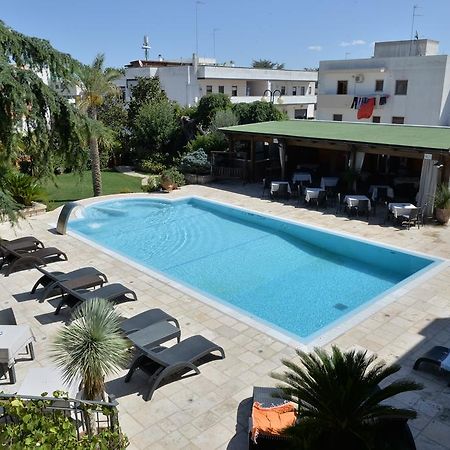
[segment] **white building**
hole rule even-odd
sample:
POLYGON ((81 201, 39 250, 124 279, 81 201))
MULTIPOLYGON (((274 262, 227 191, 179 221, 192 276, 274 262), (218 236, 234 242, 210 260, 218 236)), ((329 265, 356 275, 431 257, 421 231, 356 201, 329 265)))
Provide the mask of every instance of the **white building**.
POLYGON ((192 60, 182 61, 133 61, 125 67, 125 75, 115 83, 123 89, 125 101, 129 101, 131 96, 131 88, 137 84, 138 78, 158 76, 162 87, 169 98, 185 106, 196 105, 201 97, 210 93, 223 93, 229 95, 233 103, 252 102, 264 99, 270 102, 272 93, 272 99, 277 107, 288 114, 289 118, 314 118, 315 114, 317 71, 260 69, 218 65, 211 59, 199 59, 194 56, 192 60))
POLYGON ((351 106, 363 101, 359 99, 374 99, 375 106, 369 118, 359 120, 386 123, 396 123, 450 126, 450 61, 448 55, 438 55, 438 41, 423 39, 410 41, 379 42, 375 44, 374 57, 367 59, 321 61, 319 69, 319 87, 317 107, 317 119, 324 120, 358 121, 358 110, 351 106))

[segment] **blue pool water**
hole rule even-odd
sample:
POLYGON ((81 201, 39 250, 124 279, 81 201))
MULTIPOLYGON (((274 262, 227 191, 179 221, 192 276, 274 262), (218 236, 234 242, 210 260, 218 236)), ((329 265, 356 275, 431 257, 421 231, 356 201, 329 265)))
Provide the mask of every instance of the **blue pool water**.
POLYGON ((432 264, 434 260, 326 232, 196 198, 189 198, 172 202, 150 199, 132 199, 103 202, 87 207, 82 218, 70 220, 69 226, 71 230, 90 240, 219 300, 227 303, 302 338, 308 337, 370 301, 403 280, 432 264))

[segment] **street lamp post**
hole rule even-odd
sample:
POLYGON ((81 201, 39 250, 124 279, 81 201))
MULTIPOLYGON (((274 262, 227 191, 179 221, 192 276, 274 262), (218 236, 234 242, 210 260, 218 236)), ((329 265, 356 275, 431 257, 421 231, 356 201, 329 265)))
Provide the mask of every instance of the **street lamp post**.
POLYGON ((267 96, 266 95, 266 93, 270 93, 269 94, 270 103, 274 104, 276 94, 278 94, 279 98, 282 95, 280 90, 278 89, 273 90, 273 91, 269 89, 266 89, 263 94, 263 97, 267 96))

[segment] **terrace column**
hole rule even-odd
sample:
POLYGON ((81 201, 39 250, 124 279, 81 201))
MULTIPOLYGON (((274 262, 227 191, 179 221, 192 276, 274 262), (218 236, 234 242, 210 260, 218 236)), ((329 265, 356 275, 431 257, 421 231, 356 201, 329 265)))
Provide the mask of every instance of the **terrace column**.
POLYGON ((281 171, 281 179, 285 181, 286 171, 286 145, 283 141, 279 141, 279 152, 281 171))
POLYGON ((249 177, 251 181, 255 181, 255 168, 256 162, 255 147, 255 143, 253 138, 252 136, 250 143, 250 177, 249 177))

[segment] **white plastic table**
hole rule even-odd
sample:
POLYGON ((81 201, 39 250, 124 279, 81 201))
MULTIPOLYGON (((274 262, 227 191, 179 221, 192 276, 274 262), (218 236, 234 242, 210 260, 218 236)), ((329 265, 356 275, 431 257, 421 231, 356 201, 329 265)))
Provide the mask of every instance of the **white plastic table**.
POLYGON ((367 196, 363 195, 346 195, 344 198, 343 202, 346 203, 349 208, 355 206, 357 206, 360 200, 368 200, 369 202, 368 209, 371 210, 371 204, 370 200, 367 196))
POLYGON ((318 198, 320 192, 325 190, 323 189, 318 187, 315 187, 311 188, 305 188, 305 201, 308 202, 312 199, 314 199, 318 198))
POLYGON ((306 181, 310 183, 312 182, 311 174, 306 172, 294 172, 293 177, 292 179, 293 183, 299 182, 306 181))
POLYGON ((389 203, 388 206, 389 211, 390 211, 396 219, 399 216, 405 215, 409 216, 410 213, 412 209, 418 208, 414 205, 410 203, 389 203))
POLYGON ((272 194, 278 191, 281 184, 282 185, 287 185, 287 191, 290 195, 291 193, 291 189, 288 181, 273 181, 271 184, 271 194, 272 194))
POLYGON ((322 189, 325 189, 327 187, 333 187, 337 186, 339 179, 339 177, 322 177, 320 185, 322 189))
POLYGON ((31 368, 28 372, 23 382, 18 391, 19 394, 26 396, 40 396, 44 393, 47 393, 46 397, 52 397, 54 391, 61 391, 66 392, 69 398, 75 399, 79 391, 79 387, 81 380, 81 378, 74 380, 70 383, 63 382, 63 376, 59 368, 53 367, 45 367, 43 368, 31 368))
POLYGON ((34 355, 33 342, 35 338, 29 326, 27 325, 0 325, 0 364, 8 366, 8 368, 10 379, 10 383, 13 384, 16 382, 15 368, 14 367, 15 361, 22 350, 27 347, 31 359, 34 359, 34 355))
POLYGON ((394 191, 392 187, 387 185, 371 185, 369 188, 369 194, 371 194, 372 200, 376 200, 378 196, 378 190, 379 188, 386 189, 387 191, 387 197, 392 198, 394 198, 394 191))

